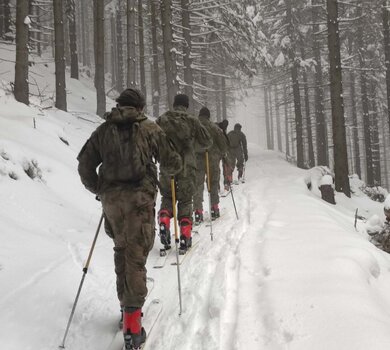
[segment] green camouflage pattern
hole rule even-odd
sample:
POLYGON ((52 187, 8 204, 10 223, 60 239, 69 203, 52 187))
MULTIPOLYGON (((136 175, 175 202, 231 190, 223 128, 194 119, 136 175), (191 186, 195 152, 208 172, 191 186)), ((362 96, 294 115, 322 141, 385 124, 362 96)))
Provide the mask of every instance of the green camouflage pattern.
POLYGON ((153 245, 155 234, 155 201, 158 183, 156 161, 160 162, 160 167, 166 174, 175 175, 182 167, 182 160, 171 144, 162 130, 157 124, 147 119, 144 114, 131 107, 115 108, 107 116, 107 120, 95 130, 78 155, 79 164, 78 169, 81 180, 85 187, 101 199, 105 218, 105 229, 107 233, 114 241, 114 252, 115 270, 117 277, 117 292, 121 305, 127 307, 142 307, 147 294, 145 265, 148 254, 153 245))
MULTIPOLYGON (((178 219, 192 217, 192 197, 195 191, 196 179, 196 157, 195 148, 201 148, 208 149, 212 144, 212 140, 206 128, 202 125, 198 119, 188 114, 184 107, 177 107, 172 111, 168 111, 158 118, 156 122, 164 131, 182 158, 182 171, 175 176, 176 190, 176 196, 178 204, 178 219)), ((172 212, 171 176, 161 169, 160 174, 160 187, 162 198, 161 205, 161 209, 166 209, 172 212)))
POLYGON ((95 194, 101 194, 112 188, 142 188, 152 194, 156 191, 158 182, 156 162, 160 162, 160 169, 169 174, 176 174, 182 167, 181 158, 168 141, 165 134, 157 124, 151 121, 141 112, 132 107, 123 107, 119 109, 115 108, 107 117, 107 120, 94 131, 80 152, 77 158, 79 162, 78 170, 83 184, 90 191, 95 194), (135 128, 137 131, 136 150, 131 149, 125 145, 135 128), (136 173, 140 170, 132 171, 129 166, 135 158, 137 168, 145 167, 143 177, 136 173), (101 165, 97 175, 96 168, 101 165))
POLYGON ((230 163, 233 170, 236 164, 237 165, 237 169, 242 172, 244 161, 248 157, 247 142, 245 134, 240 130, 235 129, 228 133, 229 145, 229 152, 231 157, 231 161, 230 163))
MULTIPOLYGON (((212 138, 212 144, 207 151, 208 155, 210 175, 210 186, 211 204, 214 205, 219 203, 219 197, 218 193, 219 189, 220 169, 219 165, 222 158, 227 158, 228 142, 222 130, 205 116, 199 116, 199 119, 204 127, 205 126, 212 138)), ((197 148, 197 164, 196 181, 195 192, 193 198, 193 204, 194 210, 199 210, 203 209, 203 197, 205 177, 207 181, 206 157, 206 153, 204 149, 197 148)))

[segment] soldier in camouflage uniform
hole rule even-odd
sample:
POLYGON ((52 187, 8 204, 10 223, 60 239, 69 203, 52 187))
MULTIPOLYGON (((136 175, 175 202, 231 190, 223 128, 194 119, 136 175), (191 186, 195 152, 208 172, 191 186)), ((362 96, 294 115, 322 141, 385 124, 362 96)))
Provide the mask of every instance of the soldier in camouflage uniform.
POLYGON ((228 146, 228 152, 227 150, 226 155, 227 156, 222 159, 222 167, 223 171, 224 187, 225 191, 229 191, 232 181, 232 175, 234 168, 232 157, 229 151, 230 147, 229 143, 229 139, 227 133, 227 128, 229 124, 228 120, 224 119, 221 123, 217 123, 218 127, 222 130, 228 146))
MULTIPOLYGON (((156 122, 165 132, 182 158, 183 162, 182 171, 175 176, 176 190, 176 195, 178 210, 178 217, 180 228, 180 248, 183 253, 191 246, 192 214, 192 199, 195 188, 196 167, 195 144, 202 148, 208 148, 212 143, 208 132, 201 124, 198 119, 188 114, 189 100, 187 95, 180 94, 175 96, 173 106, 173 110, 168 111, 158 118, 156 122)), ((163 171, 161 171, 160 178, 160 188, 162 197, 161 206, 159 213, 160 239, 166 250, 169 249, 171 237, 170 230, 170 220, 173 216, 172 207, 171 176, 163 171)))
POLYGON ((175 174, 181 167, 181 158, 168 141, 165 134, 158 125, 148 119, 142 112, 146 102, 141 92, 132 89, 127 89, 121 93, 117 100, 118 106, 106 115, 106 121, 94 131, 78 155, 79 164, 78 169, 82 182, 86 188, 100 198, 107 223, 106 227, 114 241, 114 253, 115 271, 117 278, 117 294, 122 308, 123 328, 126 346, 138 346, 144 342, 146 337, 145 331, 141 326, 141 310, 147 293, 145 264, 149 253, 153 246, 155 234, 155 201, 157 193, 157 170, 155 161, 159 161, 161 169, 168 174, 175 174), (99 167, 98 175, 95 170, 99 167))
MULTIPOLYGON (((210 112, 208 108, 204 107, 199 111, 199 119, 204 127, 208 130, 213 142, 211 147, 207 149, 208 154, 210 177, 211 212, 211 216, 213 220, 220 216, 219 207, 219 198, 218 191, 220 175, 220 171, 219 164, 222 158, 225 158, 228 147, 227 140, 219 127, 210 121, 210 112)), ((195 224, 200 224, 203 220, 203 193, 204 189, 205 175, 207 176, 206 161, 206 149, 197 149, 196 156, 197 166, 196 187, 193 199, 194 212, 195 220, 195 224)))
POLYGON ((238 180, 241 180, 243 175, 244 159, 246 163, 248 159, 247 143, 245 134, 241 131, 242 127, 238 122, 234 127, 234 130, 228 133, 230 152, 233 161, 232 172, 236 163, 237 167, 238 173, 238 180))
POLYGON ((377 247, 388 253, 390 253, 390 208, 386 206, 385 205, 384 211, 386 218, 386 220, 383 226, 382 230, 373 232, 367 232, 370 236, 370 241, 377 247))

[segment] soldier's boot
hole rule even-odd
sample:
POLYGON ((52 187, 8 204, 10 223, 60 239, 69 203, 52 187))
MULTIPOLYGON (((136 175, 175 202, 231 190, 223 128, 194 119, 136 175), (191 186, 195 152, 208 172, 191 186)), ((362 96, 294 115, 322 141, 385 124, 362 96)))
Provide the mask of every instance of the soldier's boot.
POLYGON ((141 319, 142 315, 141 308, 133 307, 125 307, 124 309, 123 330, 125 346, 125 349, 128 350, 140 349, 142 345, 146 340, 146 333, 142 325, 141 319))
POLYGON ((213 204, 211 208, 211 219, 214 220, 220 217, 220 213, 218 204, 213 204))
POLYGON ((162 244, 163 244, 165 249, 170 249, 171 247, 170 245, 171 243, 170 224, 170 220, 172 216, 170 211, 165 209, 161 209, 159 212, 159 230, 160 240, 162 244))
POLYGON ((182 218, 180 221, 180 249, 181 253, 184 253, 191 247, 192 243, 191 230, 192 232, 192 222, 190 218, 182 218))
POLYGON ((195 220, 195 224, 196 226, 201 224, 203 221, 203 210, 201 209, 196 209, 194 214, 195 220))

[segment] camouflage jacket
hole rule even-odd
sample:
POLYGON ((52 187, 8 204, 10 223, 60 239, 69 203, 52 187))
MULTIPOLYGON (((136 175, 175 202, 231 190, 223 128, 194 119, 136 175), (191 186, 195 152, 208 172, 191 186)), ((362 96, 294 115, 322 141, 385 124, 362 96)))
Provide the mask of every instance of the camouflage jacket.
POLYGON ((182 161, 179 155, 168 141, 165 134, 158 125, 151 121, 141 112, 132 107, 112 108, 112 112, 106 115, 107 120, 94 131, 81 150, 77 158, 79 162, 78 171, 82 182, 87 189, 95 194, 100 194, 113 188, 124 187, 143 188, 146 192, 155 193, 158 182, 156 162, 160 162, 160 168, 169 174, 173 175, 180 171, 182 161), (140 160, 135 164, 144 170, 136 181, 131 175, 132 170, 127 159, 132 159, 140 160), (135 148, 130 150, 127 146, 131 131, 136 129, 135 148), (100 172, 96 172, 98 166, 100 172))
POLYGON ((230 148, 231 149, 236 149, 240 147, 242 149, 244 156, 248 156, 247 146, 247 142, 245 134, 241 131, 237 130, 233 130, 228 133, 228 136, 230 148))
POLYGON ((202 126, 202 125, 198 119, 188 114, 185 108, 179 107, 165 113, 157 119, 157 123, 164 131, 169 139, 174 145, 176 149, 182 158, 184 171, 187 166, 189 167, 196 168, 196 164, 195 147, 199 147, 205 149, 209 148, 212 144, 212 140, 206 128, 202 126))
MULTIPOLYGON (((228 150, 228 143, 226 138, 221 129, 217 125, 210 121, 207 117, 199 116, 199 119, 202 125, 206 128, 210 135, 212 140, 212 145, 208 148, 209 156, 215 159, 220 159, 223 157, 225 157, 228 150)), ((199 153, 204 153, 206 149, 198 148, 197 147, 196 152, 199 153)))
POLYGON ((370 241, 376 246, 384 251, 388 253, 390 253, 390 221, 386 220, 383 227, 381 231, 377 232, 367 232, 370 236, 370 241))

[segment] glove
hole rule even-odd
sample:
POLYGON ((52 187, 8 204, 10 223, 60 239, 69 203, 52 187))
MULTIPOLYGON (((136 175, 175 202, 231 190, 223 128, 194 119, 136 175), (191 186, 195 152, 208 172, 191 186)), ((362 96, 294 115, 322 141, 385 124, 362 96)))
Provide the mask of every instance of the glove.
POLYGON ((248 157, 247 153, 244 157, 246 163, 248 161, 248 157))

